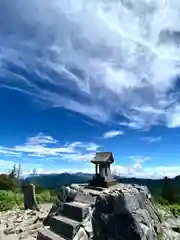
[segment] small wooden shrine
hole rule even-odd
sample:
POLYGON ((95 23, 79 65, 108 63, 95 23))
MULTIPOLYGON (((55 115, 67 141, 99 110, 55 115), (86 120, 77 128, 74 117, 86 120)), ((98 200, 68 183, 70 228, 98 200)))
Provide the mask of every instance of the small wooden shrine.
POLYGON ((95 164, 95 175, 92 180, 91 180, 89 185, 91 186, 98 187, 102 187, 106 188, 118 182, 112 177, 111 173, 110 166, 114 161, 113 155, 112 152, 97 152, 94 159, 90 161, 94 164, 95 164))

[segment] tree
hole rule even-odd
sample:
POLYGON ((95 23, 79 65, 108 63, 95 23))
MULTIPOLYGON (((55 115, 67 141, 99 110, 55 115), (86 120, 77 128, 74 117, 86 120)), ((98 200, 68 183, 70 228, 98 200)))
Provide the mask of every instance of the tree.
POLYGON ((20 163, 18 166, 18 168, 16 168, 16 176, 18 180, 20 179, 22 171, 22 167, 20 163))
POLYGON ((169 204, 171 204, 176 202, 176 191, 175 187, 173 183, 173 180, 168 178, 169 177, 165 177, 163 180, 162 187, 162 197, 167 200, 168 200, 169 204))
POLYGON ((12 168, 13 169, 9 171, 9 177, 13 178, 20 179, 21 174, 22 172, 22 168, 21 164, 17 164, 19 165, 17 167, 15 163, 12 168))
POLYGON ((7 171, 10 173, 6 174, 2 174, 0 178, 0 186, 1 184, 0 188, 6 190, 10 190, 20 187, 21 183, 20 179, 21 173, 21 165, 20 163, 17 167, 16 165, 15 163, 12 167, 12 170, 7 171))
POLYGON ((0 174, 0 190, 14 190, 17 186, 16 182, 13 178, 6 174, 0 174))
POLYGON ((9 176, 9 177, 13 179, 14 178, 16 178, 17 169, 16 168, 16 164, 14 164, 13 167, 14 168, 10 171, 9 176))
POLYGON ((35 176, 37 175, 37 171, 36 168, 33 168, 32 173, 32 174, 30 175, 35 176))

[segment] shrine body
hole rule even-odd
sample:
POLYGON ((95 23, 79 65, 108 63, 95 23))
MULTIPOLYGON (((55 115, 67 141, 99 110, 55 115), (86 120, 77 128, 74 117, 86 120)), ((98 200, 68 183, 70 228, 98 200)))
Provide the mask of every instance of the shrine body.
POLYGON ((105 188, 110 186, 116 183, 116 180, 112 177, 110 167, 114 160, 112 152, 97 152, 93 160, 90 161, 94 164, 95 164, 95 174, 93 178, 90 182, 90 186, 105 187, 105 188))

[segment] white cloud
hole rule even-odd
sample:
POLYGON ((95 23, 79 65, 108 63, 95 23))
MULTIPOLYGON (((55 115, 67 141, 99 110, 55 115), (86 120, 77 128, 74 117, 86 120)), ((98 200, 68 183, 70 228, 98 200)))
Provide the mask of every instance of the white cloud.
POLYGON ((109 131, 103 134, 103 138, 107 139, 108 138, 112 138, 119 135, 123 135, 124 133, 121 131, 116 130, 113 130, 109 131))
POLYGON ((28 139, 28 144, 34 145, 41 144, 53 144, 58 142, 50 136, 46 136, 42 133, 39 133, 37 136, 31 137, 28 139))
POLYGON ((93 160, 91 159, 95 156, 95 152, 88 153, 76 152, 78 153, 69 154, 65 154, 61 155, 61 159, 66 160, 69 162, 82 161, 88 161, 93 160))
POLYGON ((172 108, 170 113, 167 117, 168 125, 168 127, 173 128, 180 126, 180 106, 179 104, 175 104, 172 108))
POLYGON ((170 177, 174 177, 179 175, 180 169, 180 165, 161 166, 146 167, 140 164, 133 164, 135 165, 125 166, 119 165, 115 165, 112 167, 112 171, 113 173, 122 177, 131 177, 142 178, 157 179, 165 177, 165 176, 170 177))
MULTIPOLYGON (((94 174, 94 169, 90 168, 85 168, 79 169, 75 168, 71 169, 67 168, 68 169, 61 169, 57 170, 59 169, 56 170, 52 169, 46 170, 42 168, 37 168, 36 171, 37 174, 56 174, 67 173, 74 174, 79 172, 86 173, 94 174)), ((26 176, 29 175, 33 173, 33 168, 31 168, 31 169, 24 172, 23 172, 22 176, 26 176)))
POLYGON ((36 136, 28 138, 26 142, 22 145, 10 147, 10 148, 0 146, 0 155, 3 156, 18 156, 22 157, 23 156, 29 158, 33 157, 45 159, 48 158, 48 159, 55 158, 63 159, 68 161, 83 160, 88 160, 93 157, 95 152, 100 146, 92 142, 84 142, 86 143, 78 142, 74 142, 63 145, 64 146, 60 145, 58 141, 54 139, 50 136, 45 136, 45 135, 41 133, 36 136))
POLYGON ((13 156, 17 156, 17 157, 21 155, 21 153, 19 152, 17 152, 8 148, 0 146, 0 155, 13 156))
POLYGON ((21 165, 21 176, 28 175, 31 173, 34 168, 38 169, 43 168, 43 164, 31 163, 31 164, 27 162, 28 163, 22 163, 19 161, 20 162, 15 161, 0 159, 0 174, 3 173, 10 173, 12 170, 14 165, 16 165, 17 168, 20 163, 21 165))
POLYGON ((144 140, 150 143, 158 142, 162 140, 163 139, 159 136, 157 137, 145 137, 141 139, 144 140))
POLYGON ((98 150, 100 146, 98 146, 98 145, 94 143, 90 143, 88 147, 85 149, 88 151, 97 151, 98 150))
POLYGON ((134 162, 134 164, 141 164, 145 162, 150 160, 152 158, 149 156, 131 156, 128 158, 134 162))
POLYGON ((6 160, 8 161, 1 159, 0 160, 0 172, 2 168, 3 170, 4 168, 8 169, 9 167, 12 168, 12 166, 16 163, 12 161, 10 161, 6 160))
POLYGON ((17 0, 13 3, 6 1, 1 8, 0 21, 1 34, 0 67, 1 81, 0 86, 23 92, 28 95, 35 101, 49 107, 61 107, 76 111, 101 122, 114 121, 114 116, 122 115, 128 120, 119 123, 130 128, 147 128, 154 125, 161 124, 171 127, 180 126, 180 114, 178 101, 179 95, 174 93, 174 86, 180 71, 179 65, 180 47, 178 43, 180 2, 176 1, 155 0, 125 1, 85 1, 81 0, 59 1, 55 0, 49 1, 32 0, 27 3, 21 0, 17 0), (21 71, 17 74, 8 69, 7 63, 12 63, 24 70, 29 74, 33 74, 40 81, 39 85, 30 78, 23 76, 21 71), (71 89, 79 99, 58 93, 61 87, 71 89))
MULTIPOLYGON (((80 169, 75 167, 71 168, 63 168, 57 165, 55 169, 51 167, 54 165, 48 165, 48 169, 46 164, 42 163, 23 162, 11 161, 0 159, 0 173, 5 173, 9 172, 12 168, 14 164, 18 165, 18 163, 21 163, 22 171, 22 176, 26 176, 32 173, 35 167, 37 174, 42 174, 61 173, 65 172, 72 173, 81 172, 94 174, 95 170, 94 166, 88 162, 94 155, 94 153, 75 153, 71 155, 65 154, 60 158, 71 162, 78 161, 82 161, 87 160, 80 169)), ((147 167, 145 166, 146 162, 150 160, 150 157, 146 156, 132 156, 128 158, 134 162, 128 165, 124 165, 112 164, 111 169, 112 173, 118 175, 122 177, 130 177, 145 178, 149 178, 156 179, 166 177, 164 176, 173 177, 179 175, 180 169, 180 165, 176 165, 162 166, 163 165, 147 167)))
MULTIPOLYGON (((180 165, 176 165, 162 166, 162 165, 150 167, 143 166, 143 163, 135 163, 131 165, 118 165, 112 164, 111 169, 112 173, 118 175, 116 176, 125 177, 130 177, 143 178, 148 179, 146 178, 153 179, 159 179, 165 177, 165 176, 170 177, 174 177, 179 175, 180 169, 180 165)), ((32 165, 28 165, 24 164, 23 166, 22 164, 23 170, 23 174, 21 175, 28 175, 32 173, 34 167, 36 168, 37 172, 37 174, 41 174, 62 173, 66 172, 71 173, 75 173, 79 172, 88 173, 94 174, 95 172, 94 166, 90 165, 84 166, 80 169, 76 168, 68 168, 64 169, 60 168, 52 169, 49 166, 48 170, 44 169, 44 165, 38 165, 38 164, 34 166, 32 165)))

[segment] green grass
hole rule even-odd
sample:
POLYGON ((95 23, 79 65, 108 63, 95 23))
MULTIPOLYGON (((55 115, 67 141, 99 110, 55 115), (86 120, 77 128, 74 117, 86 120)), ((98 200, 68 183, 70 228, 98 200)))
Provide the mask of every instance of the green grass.
POLYGON ((54 201, 56 198, 56 196, 52 195, 51 194, 48 190, 43 190, 45 191, 40 192, 42 193, 36 194, 36 198, 38 203, 47 203, 54 202, 54 201))
POLYGON ((14 192, 10 191, 0 190, 0 211, 5 211, 11 209, 15 208, 13 207, 21 206, 23 203, 23 194, 22 194, 18 192, 14 192))
POLYGON ((162 230, 159 234, 158 239, 159 240, 164 240, 164 236, 162 230))
MULTIPOLYGON (((18 207, 23 207, 23 194, 18 188, 16 191, 12 191, 0 190, 0 211, 4 211, 12 209, 18 207)), ((48 190, 45 190, 40 193, 36 194, 36 198, 38 203, 48 203, 52 202, 57 198, 54 196, 52 196, 48 190)))
POLYGON ((180 205, 176 204, 172 204, 174 205, 170 205, 168 206, 172 214, 176 217, 180 216, 180 205))
POLYGON ((168 210, 176 217, 180 216, 180 204, 176 203, 172 204, 169 204, 169 202, 161 197, 157 198, 155 198, 153 199, 155 204, 158 208, 162 208, 168 210))

